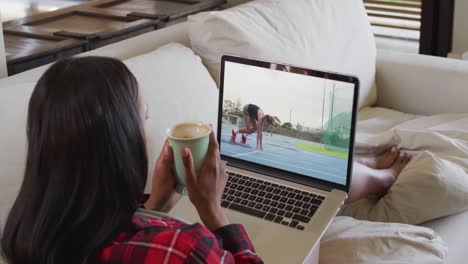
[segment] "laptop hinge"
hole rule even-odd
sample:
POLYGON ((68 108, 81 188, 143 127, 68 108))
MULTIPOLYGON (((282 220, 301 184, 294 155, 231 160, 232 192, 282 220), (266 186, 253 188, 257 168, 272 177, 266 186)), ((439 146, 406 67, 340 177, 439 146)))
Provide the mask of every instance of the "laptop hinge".
POLYGON ((240 169, 252 172, 269 176, 283 180, 315 188, 330 192, 334 189, 333 187, 325 185, 315 181, 311 178, 310 180, 304 180, 300 178, 285 174, 281 173, 278 173, 274 171, 265 170, 264 168, 259 168, 252 166, 250 166, 247 168, 244 166, 235 162, 228 162, 227 165, 228 166, 234 167, 240 169))

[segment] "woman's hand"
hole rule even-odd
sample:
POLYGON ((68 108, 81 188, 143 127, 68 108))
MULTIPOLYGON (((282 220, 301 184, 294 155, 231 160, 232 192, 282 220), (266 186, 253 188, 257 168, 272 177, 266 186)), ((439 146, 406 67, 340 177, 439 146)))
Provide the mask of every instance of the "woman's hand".
POLYGON ((228 178, 221 160, 219 152, 219 147, 213 131, 210 136, 210 144, 207 156, 198 175, 196 174, 192 155, 189 149, 185 148, 182 152, 186 175, 186 184, 189 198, 196 208, 201 219, 207 228, 211 230, 215 230, 229 224, 220 204, 225 185, 228 178))
POLYGON ((173 171, 173 154, 172 149, 169 145, 167 139, 161 153, 156 163, 155 169, 153 174, 152 183, 152 189, 151 194, 148 200, 144 203, 145 208, 162 212, 166 212, 170 211, 180 198, 179 194, 175 192, 176 180, 173 171))

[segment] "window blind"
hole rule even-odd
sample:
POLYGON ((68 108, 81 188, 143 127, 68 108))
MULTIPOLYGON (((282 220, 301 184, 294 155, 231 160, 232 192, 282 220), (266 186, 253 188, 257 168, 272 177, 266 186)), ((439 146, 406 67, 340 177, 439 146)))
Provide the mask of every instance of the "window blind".
POLYGON ((376 36, 399 38, 411 40, 419 40, 421 24, 422 0, 363 0, 373 29, 376 36))

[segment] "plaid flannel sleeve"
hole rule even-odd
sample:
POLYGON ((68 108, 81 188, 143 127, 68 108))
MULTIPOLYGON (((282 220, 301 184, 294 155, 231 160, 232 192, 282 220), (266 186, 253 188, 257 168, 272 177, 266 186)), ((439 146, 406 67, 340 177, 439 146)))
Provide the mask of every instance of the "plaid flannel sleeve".
POLYGON ((204 229, 211 234, 204 234, 200 232, 197 233, 202 235, 194 247, 190 255, 188 263, 237 263, 241 264, 246 263, 263 263, 262 259, 258 256, 257 256, 244 228, 240 225, 228 225, 217 230, 212 233, 208 229, 204 229))
POLYGON ((219 238, 219 243, 221 244, 222 248, 231 253, 236 263, 263 263, 262 259, 257 255, 253 246, 243 226, 238 224, 231 224, 214 231, 215 235, 219 238))

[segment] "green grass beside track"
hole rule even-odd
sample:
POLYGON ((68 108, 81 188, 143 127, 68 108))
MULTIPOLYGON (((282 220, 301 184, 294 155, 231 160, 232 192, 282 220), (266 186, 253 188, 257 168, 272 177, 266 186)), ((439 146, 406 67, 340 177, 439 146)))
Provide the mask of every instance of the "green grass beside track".
POLYGON ((314 145, 310 145, 305 143, 297 143, 296 146, 297 148, 310 151, 324 154, 336 157, 343 158, 348 158, 348 153, 346 153, 330 150, 325 149, 314 145))

